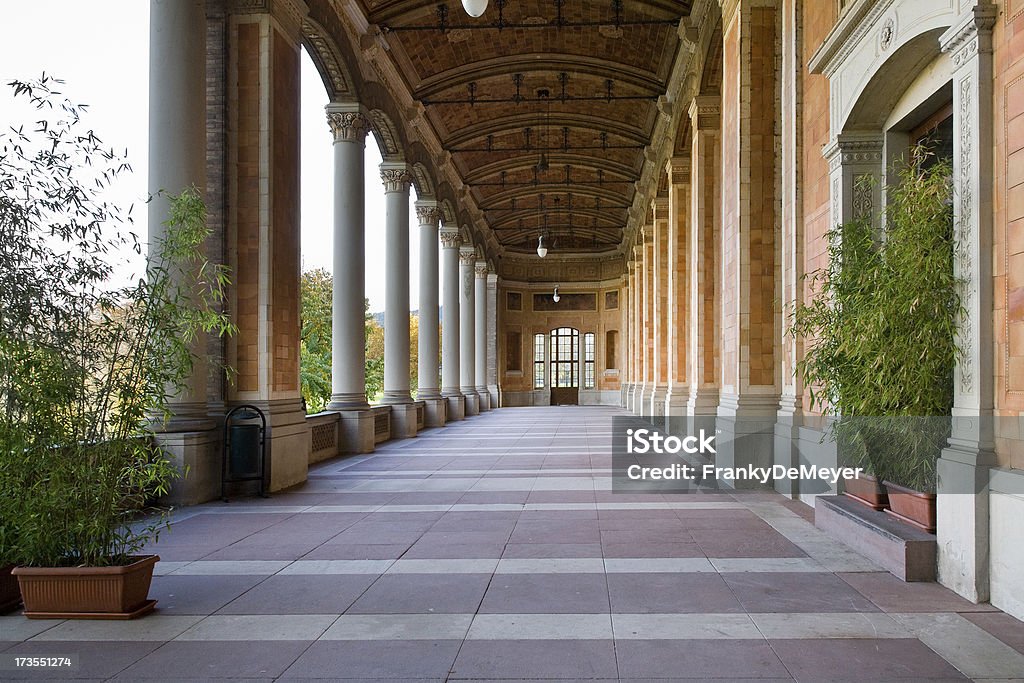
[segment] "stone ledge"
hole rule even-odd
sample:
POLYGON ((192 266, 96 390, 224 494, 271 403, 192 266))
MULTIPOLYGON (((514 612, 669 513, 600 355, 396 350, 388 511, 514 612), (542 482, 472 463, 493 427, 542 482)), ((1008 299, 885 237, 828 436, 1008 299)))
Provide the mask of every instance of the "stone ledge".
POLYGON ((881 511, 875 511, 844 496, 817 496, 815 500, 815 526, 841 541, 905 581, 936 581, 936 537, 903 524, 881 511))

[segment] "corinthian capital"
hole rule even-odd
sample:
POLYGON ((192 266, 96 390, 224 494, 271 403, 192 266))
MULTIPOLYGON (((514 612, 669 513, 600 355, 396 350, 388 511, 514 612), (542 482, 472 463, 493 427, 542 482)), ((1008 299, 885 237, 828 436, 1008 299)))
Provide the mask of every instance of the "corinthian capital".
POLYGON ((381 179, 384 185, 385 193, 397 192, 408 193, 412 180, 412 176, 407 167, 403 166, 388 167, 382 166, 380 170, 381 179))
POLYGON ((476 278, 482 279, 486 279, 489 271, 486 261, 476 261, 474 270, 476 278))
POLYGON ((463 246, 460 250, 460 264, 466 266, 475 266, 476 260, 476 253, 474 248, 470 246, 463 246))
POLYGON ((328 112, 327 119, 334 137, 335 142, 365 142, 365 138, 371 127, 369 119, 359 112, 328 112))
POLYGON ((415 208, 418 221, 420 225, 429 225, 436 226, 440 220, 442 216, 440 209, 436 206, 425 205, 417 204, 415 208))
POLYGON ((443 229, 439 231, 439 237, 443 248, 456 249, 460 247, 462 242, 460 233, 456 230, 443 229))

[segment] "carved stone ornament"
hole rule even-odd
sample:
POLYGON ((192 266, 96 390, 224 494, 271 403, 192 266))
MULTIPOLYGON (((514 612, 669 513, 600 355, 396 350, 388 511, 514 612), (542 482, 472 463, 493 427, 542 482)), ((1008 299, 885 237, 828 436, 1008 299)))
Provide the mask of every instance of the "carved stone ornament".
POLYGON ((358 112, 332 112, 327 115, 328 122, 336 142, 365 142, 365 138, 370 129, 371 123, 364 115, 358 112))
POLYGON ((482 279, 487 277, 489 271, 486 262, 477 262, 475 265, 475 270, 474 270, 476 277, 482 279))
POLYGON ((380 173, 385 189, 385 193, 399 192, 408 193, 412 179, 412 175, 407 169, 401 168, 388 168, 381 169, 380 173))
POLYGON ((461 235, 458 231, 450 230, 441 230, 439 233, 439 238, 443 248, 450 249, 457 249, 461 247, 462 241, 461 235))
POLYGON ((476 260, 476 256, 475 251, 471 250, 460 250, 460 264, 466 266, 475 266, 476 260))
POLYGON ((416 206, 416 213, 419 224, 436 226, 442 217, 442 212, 437 206, 416 206))
POLYGON ((890 16, 885 22, 880 32, 880 47, 882 51, 887 51, 891 45, 895 34, 895 20, 890 16))

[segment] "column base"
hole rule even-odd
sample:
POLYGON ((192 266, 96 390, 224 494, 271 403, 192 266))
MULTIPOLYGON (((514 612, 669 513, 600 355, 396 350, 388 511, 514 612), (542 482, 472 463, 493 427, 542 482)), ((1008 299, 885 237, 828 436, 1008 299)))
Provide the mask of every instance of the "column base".
POLYGON ((374 413, 370 408, 338 411, 340 416, 339 431, 339 454, 363 454, 373 452, 375 448, 375 427, 374 413))
POLYGON ((639 397, 638 416, 645 418, 651 418, 652 400, 655 390, 655 385, 645 385, 641 390, 639 397))
POLYGON ((500 407, 500 396, 499 387, 496 385, 488 385, 487 389, 490 397, 490 407, 492 410, 500 407))
POLYGON ((491 410, 491 398, 487 386, 476 386, 476 392, 479 397, 480 404, 479 406, 480 412, 485 412, 491 410))
POLYGON ((644 391, 644 384, 638 384, 633 386, 632 395, 632 400, 630 409, 633 414, 639 416, 642 414, 641 407, 642 409, 642 399, 644 391))
POLYGON ((668 393, 668 389, 667 385, 656 385, 652 389, 647 409, 652 421, 659 424, 664 423, 665 409, 665 402, 668 393))
POLYGON ((446 396, 447 406, 446 422, 451 422, 463 420, 466 416, 466 397, 460 393, 453 393, 446 396))
POLYGON ((466 417, 479 415, 480 410, 479 404, 480 398, 472 388, 465 388, 461 390, 465 398, 465 415, 466 417))
POLYGON ((619 403, 620 407, 624 408, 628 408, 628 398, 631 386, 631 383, 623 383, 620 387, 620 396, 619 403))
POLYGON ((366 398, 365 393, 334 393, 324 410, 328 412, 335 412, 368 409, 369 405, 366 398))
POLYGON ((687 414, 687 402, 689 395, 688 389, 684 387, 669 387, 663 406, 664 426, 669 433, 683 433, 688 429, 689 421, 687 414))
POLYGON ((435 398, 420 399, 425 403, 425 428, 431 428, 444 427, 447 421, 447 407, 448 401, 444 398, 439 397, 435 398))
POLYGON ((990 522, 989 467, 963 462, 966 454, 957 448, 946 448, 937 462, 937 536, 938 548, 937 567, 939 583, 974 603, 987 601, 990 596, 989 556, 990 522))
MULTIPOLYGON (((801 463, 799 445, 799 410, 794 396, 784 396, 781 401, 774 429, 774 464, 788 468, 799 467, 801 463)), ((775 482, 774 488, 779 493, 793 499, 800 499, 801 491, 801 480, 796 478, 785 478, 775 482)), ((819 491, 807 492, 819 495, 824 492, 819 491)))
MULTIPOLYGON (((774 461, 774 428, 779 406, 779 395, 749 395, 745 396, 723 395, 717 413, 715 466, 723 467, 740 468, 749 466, 762 468, 771 467, 774 461)), ((747 480, 736 480, 734 488, 765 488, 765 485, 747 480)), ((771 481, 766 487, 774 487, 771 481)))
POLYGON ((412 396, 410 390, 402 390, 392 391, 384 390, 380 403, 384 405, 408 404, 413 402, 412 396))
POLYGON ((219 498, 221 492, 223 433, 221 429, 214 428, 209 430, 186 432, 160 432, 154 434, 154 439, 167 455, 170 462, 181 472, 187 472, 186 476, 173 482, 169 494, 161 499, 161 503, 176 506, 195 505, 219 498))
POLYGON ((417 424, 417 407, 415 403, 404 403, 402 404, 391 404, 390 425, 390 433, 391 439, 403 439, 416 437, 418 431, 417 424))

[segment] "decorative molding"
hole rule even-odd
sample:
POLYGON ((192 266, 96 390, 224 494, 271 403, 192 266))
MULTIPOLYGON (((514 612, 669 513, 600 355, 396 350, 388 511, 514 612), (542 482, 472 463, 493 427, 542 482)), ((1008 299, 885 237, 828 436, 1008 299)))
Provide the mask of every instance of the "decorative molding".
POLYGON ((489 274, 489 269, 486 261, 477 261, 474 267, 474 271, 476 278, 481 279, 486 279, 489 274))
POLYGON ((307 51, 323 77, 328 88, 331 101, 349 97, 354 98, 355 92, 350 75, 342 59, 337 53, 334 43, 328 36, 327 31, 316 22, 306 17, 302 23, 302 33, 307 51))
POLYGON ((992 39, 991 32, 997 18, 998 12, 997 7, 990 5, 982 5, 971 8, 961 22, 944 33, 939 39, 942 51, 946 53, 951 53, 955 70, 969 63, 972 58, 980 52, 991 53, 992 49, 992 39))
POLYGON ((831 77, 848 56, 857 48, 881 18, 890 8, 895 0, 858 0, 845 10, 840 19, 808 61, 808 68, 811 73, 822 74, 831 77))
POLYGON ((442 217, 442 213, 439 207, 435 205, 417 202, 415 208, 417 218, 420 225, 429 225, 435 228, 442 217))
POLYGON ((462 245, 460 248, 459 259, 461 265, 475 267, 476 261, 477 260, 476 251, 473 247, 462 245))
POLYGON ((439 232, 439 237, 442 247, 446 249, 457 249, 461 247, 462 243, 462 237, 459 231, 450 229, 441 229, 439 232))
POLYGON ((365 143, 365 139, 372 125, 369 119, 359 112, 355 111, 329 111, 327 115, 327 121, 336 142, 352 142, 365 143))
MULTIPOLYGON (((961 290, 961 301, 968 302, 974 296, 976 288, 972 252, 974 238, 973 231, 973 197, 972 193, 973 159, 973 133, 971 125, 971 106, 974 95, 973 76, 969 74, 959 81, 960 112, 958 129, 960 138, 958 166, 958 214, 956 258, 961 290)), ((974 334, 971 314, 961 317, 959 339, 963 357, 966 361, 957 364, 961 390, 968 395, 974 392, 973 364, 971 360, 974 354, 973 341, 974 334)))
POLYGON ((377 140, 379 141, 383 155, 386 161, 401 160, 404 156, 403 149, 398 134, 395 130, 390 118, 381 110, 372 110, 369 115, 373 122, 377 140))
POLYGON ((266 14, 272 16, 288 36, 293 39, 296 43, 300 42, 303 34, 303 23, 309 11, 305 0, 231 0, 229 7, 229 13, 237 15, 252 14, 266 14))
POLYGON ((391 193, 395 192, 407 194, 413 179, 412 175, 407 167, 387 167, 383 165, 380 170, 380 174, 384 187, 385 193, 391 193))
POLYGON ((896 30, 895 20, 893 16, 889 16, 885 21, 879 33, 879 46, 882 52, 887 51, 892 44, 896 30))
POLYGON ((721 125, 721 98, 716 95, 701 95, 693 99, 688 109, 688 114, 694 128, 698 130, 718 130, 721 125))
POLYGON ((874 209, 873 202, 874 189, 873 184, 874 173, 856 173, 853 177, 852 210, 854 219, 869 218, 873 216, 874 209))
POLYGON ((666 172, 668 173, 670 182, 673 185, 690 184, 691 160, 689 157, 671 157, 666 166, 666 172))

